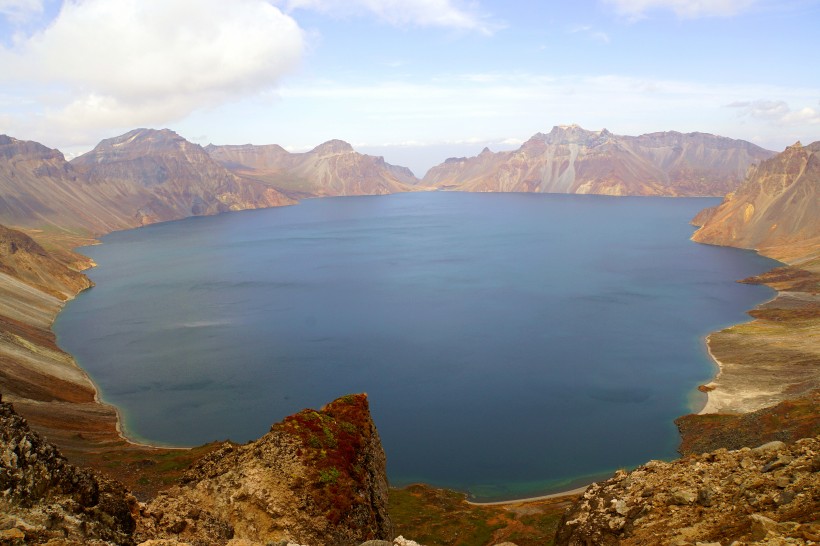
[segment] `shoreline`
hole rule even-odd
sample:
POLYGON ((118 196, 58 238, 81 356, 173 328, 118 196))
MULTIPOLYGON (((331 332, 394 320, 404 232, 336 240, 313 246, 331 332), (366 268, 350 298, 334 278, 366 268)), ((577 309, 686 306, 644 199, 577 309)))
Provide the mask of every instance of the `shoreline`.
MULTIPOLYGON (((90 385, 94 394, 94 403, 112 409, 116 415, 115 430, 119 438, 129 447, 142 448, 154 450, 190 450, 191 447, 165 446, 136 440, 128 436, 125 432, 121 410, 117 405, 109 403, 102 399, 100 387, 87 371, 83 368, 72 354, 62 349, 59 344, 54 327, 57 318, 68 303, 84 292, 94 287, 93 281, 90 286, 81 290, 63 302, 52 319, 49 329, 54 336, 55 343, 59 349, 69 356, 71 361, 90 385)), ((86 266, 79 271, 83 273, 98 266, 92 259, 76 250, 88 246, 102 245, 102 241, 96 239, 90 244, 72 248, 71 252, 79 254, 88 260, 86 266)))
POLYGON ((478 506, 497 506, 515 504, 520 504, 560 498, 564 497, 577 496, 582 494, 592 485, 597 482, 593 481, 586 485, 570 490, 538 496, 501 501, 493 501, 485 502, 465 500, 469 505, 478 506))
POLYGON ((716 365, 717 371, 709 382, 702 385, 706 390, 702 391, 706 396, 706 400, 703 407, 695 415, 704 415, 718 413, 717 404, 714 393, 718 386, 717 382, 720 378, 723 372, 724 365, 713 353, 710 346, 710 340, 714 332, 712 332, 705 337, 704 341, 708 355, 716 365))
POLYGON ((722 415, 743 415, 774 406, 785 401, 801 397, 820 384, 817 374, 812 374, 810 362, 820 362, 820 351, 812 345, 816 324, 812 323, 820 305, 820 294, 814 289, 791 282, 789 277, 800 271, 817 283, 820 276, 810 265, 809 270, 782 261, 780 265, 759 275, 738 281, 743 283, 763 285, 775 291, 773 297, 749 310, 750 320, 734 324, 709 334, 705 339, 707 352, 718 369, 710 381, 698 387, 706 396, 706 402, 696 416, 722 415))

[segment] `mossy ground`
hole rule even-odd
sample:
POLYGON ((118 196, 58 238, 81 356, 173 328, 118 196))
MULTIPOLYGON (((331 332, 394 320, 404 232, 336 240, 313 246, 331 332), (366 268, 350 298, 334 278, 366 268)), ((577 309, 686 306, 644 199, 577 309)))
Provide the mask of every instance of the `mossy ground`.
POLYGON ((81 451, 64 453, 73 464, 91 468, 123 483, 139 500, 144 501, 154 497, 160 491, 176 484, 186 469, 195 461, 221 446, 222 442, 216 442, 189 449, 171 449, 134 446, 101 451, 81 451))
POLYGON ((428 546, 487 546, 504 542, 512 542, 519 546, 548 546, 552 544, 560 519, 573 497, 500 505, 475 505, 467 503, 463 494, 418 484, 399 489, 391 489, 389 511, 396 533, 428 546))

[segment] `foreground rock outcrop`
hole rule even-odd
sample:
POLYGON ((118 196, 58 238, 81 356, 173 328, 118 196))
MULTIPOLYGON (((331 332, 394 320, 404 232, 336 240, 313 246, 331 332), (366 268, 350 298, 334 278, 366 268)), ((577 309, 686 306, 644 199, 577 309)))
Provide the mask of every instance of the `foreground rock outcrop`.
POLYGON ((630 473, 619 471, 612 479, 591 485, 564 517, 555 542, 558 546, 651 546, 664 545, 677 546, 714 545, 790 544, 801 545, 820 543, 820 437, 799 440, 792 445, 776 442, 734 451, 721 450, 698 456, 691 456, 672 462, 651 461, 630 473))
POLYGON ((58 544, 62 546, 115 544, 160 543, 165 540, 194 545, 294 543, 312 545, 356 545, 369 540, 393 540, 393 528, 387 511, 388 495, 384 452, 370 414, 366 394, 344 396, 319 411, 305 410, 272 426, 271 431, 260 439, 241 446, 228 443, 199 460, 183 476, 181 484, 162 492, 148 504, 142 504, 119 483, 68 463, 53 445, 29 428, 27 421, 18 415, 11 404, 0 401, 0 544, 58 544))
POLYGON ((622 195, 698 196, 721 196, 737 187, 742 181, 750 165, 770 157, 773 153, 747 142, 701 133, 684 134, 676 132, 651 133, 635 137, 612 134, 608 130, 589 131, 574 125, 554 127, 548 134, 537 133, 515 151, 494 153, 486 149, 474 158, 452 158, 433 168, 425 176, 421 184, 449 190, 487 192, 520 192, 622 195))
POLYGON ((366 395, 351 395, 338 399, 319 411, 305 410, 273 426, 270 432, 255 442, 240 446, 228 444, 194 464, 184 476, 181 485, 162 493, 144 508, 137 535, 142 540, 153 538, 177 539, 194 545, 223 544, 230 539, 241 539, 264 544, 283 540, 312 546, 333 545, 356 545, 370 539, 391 540, 393 530, 387 511, 387 487, 384 452, 369 412, 366 395))
POLYGON ((132 536, 135 529, 134 514, 137 510, 137 501, 120 484, 69 464, 53 445, 44 440, 38 433, 31 431, 25 419, 16 414, 11 404, 0 401, 0 502, 0 544, 58 544, 65 546, 116 544, 129 545, 134 543, 132 536))

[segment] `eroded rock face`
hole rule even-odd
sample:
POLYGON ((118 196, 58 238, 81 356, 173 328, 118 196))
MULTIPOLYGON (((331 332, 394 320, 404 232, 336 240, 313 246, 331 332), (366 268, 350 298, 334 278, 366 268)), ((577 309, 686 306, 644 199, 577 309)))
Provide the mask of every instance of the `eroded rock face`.
POLYGON ((143 509, 138 536, 139 540, 158 539, 175 539, 195 545, 223 544, 232 539, 263 543, 288 541, 315 546, 357 544, 370 539, 392 539, 392 525, 387 513, 387 487, 384 452, 370 415, 366 395, 352 395, 338 399, 319 411, 305 410, 273 426, 270 432, 258 440, 241 446, 228 444, 195 464, 183 477, 183 484, 162 494, 143 509))
POLYGON ((16 414, 11 404, 0 402, 0 513, 0 526, 3 543, 45 544, 54 539, 53 544, 72 545, 133 544, 132 535, 136 525, 131 510, 136 511, 137 502, 120 484, 68 464, 55 447, 31 430, 25 420, 16 414))
POLYGON ((820 539, 820 525, 817 520, 820 509, 820 437, 802 439, 791 445, 773 441, 757 448, 728 451, 724 449, 698 456, 689 456, 670 463, 652 461, 629 473, 620 470, 612 479, 591 486, 563 518, 555 543, 562 546, 611 545, 661 545, 694 546, 700 543, 739 544, 813 544, 820 539))

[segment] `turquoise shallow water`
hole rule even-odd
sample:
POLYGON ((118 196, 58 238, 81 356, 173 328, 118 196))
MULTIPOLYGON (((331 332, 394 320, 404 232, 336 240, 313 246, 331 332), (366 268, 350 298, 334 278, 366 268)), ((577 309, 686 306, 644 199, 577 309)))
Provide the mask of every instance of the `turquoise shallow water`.
POLYGON ((388 458, 388 471, 393 484, 421 481, 461 489, 483 499, 540 493, 648 459, 674 457, 678 438, 672 419, 687 412, 694 388, 715 374, 702 340, 711 331, 747 318, 744 311, 773 296, 769 289, 734 282, 777 265, 748 251, 692 244, 690 219, 715 199, 671 199, 519 194, 418 193, 387 196, 309 200, 297 206, 190 219, 108 235, 101 245, 84 249, 100 266, 88 272, 97 285, 70 303, 54 325, 60 342, 100 384, 104 398, 122 408, 128 433, 152 441, 189 445, 217 439, 250 440, 266 432, 271 423, 305 407, 316 407, 346 393, 367 391, 388 458))

